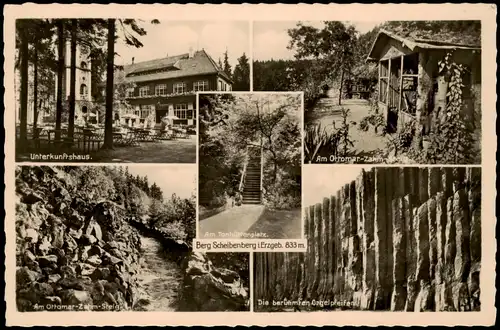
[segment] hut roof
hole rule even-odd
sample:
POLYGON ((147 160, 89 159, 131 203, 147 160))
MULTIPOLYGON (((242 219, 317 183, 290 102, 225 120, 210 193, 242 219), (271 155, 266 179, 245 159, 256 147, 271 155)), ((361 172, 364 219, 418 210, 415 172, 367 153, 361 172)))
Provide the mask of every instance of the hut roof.
POLYGON ((461 49, 480 50, 481 46, 476 43, 469 44, 458 42, 461 39, 457 39, 454 34, 450 32, 437 34, 435 35, 420 31, 408 31, 398 33, 392 32, 384 29, 380 29, 373 43, 366 61, 378 60, 382 50, 387 43, 389 39, 393 39, 401 43, 405 47, 412 51, 416 51, 419 49, 461 49))

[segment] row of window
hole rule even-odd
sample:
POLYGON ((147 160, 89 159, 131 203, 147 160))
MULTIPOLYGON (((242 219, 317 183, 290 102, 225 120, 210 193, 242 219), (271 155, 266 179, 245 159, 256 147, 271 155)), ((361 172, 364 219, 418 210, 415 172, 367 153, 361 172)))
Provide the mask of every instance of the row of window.
MULTIPOLYGON (((199 81, 194 82, 193 87, 193 92, 202 91, 209 91, 209 82, 205 80, 199 81)), ((187 83, 181 82, 173 85, 173 94, 179 94, 188 92, 187 83)), ((159 84, 155 86, 154 95, 159 96, 164 96, 168 94, 167 89, 167 84, 159 84)), ((150 86, 141 86, 139 89, 139 96, 143 97, 151 95, 150 86)), ((132 88, 127 91, 127 97, 134 97, 134 91, 132 88)))
MULTIPOLYGON (((181 119, 196 119, 196 111, 193 109, 188 109, 188 104, 174 104, 174 115, 181 119)), ((134 111, 134 114, 142 119, 148 118, 155 110, 154 105, 140 105, 140 108, 134 111)))

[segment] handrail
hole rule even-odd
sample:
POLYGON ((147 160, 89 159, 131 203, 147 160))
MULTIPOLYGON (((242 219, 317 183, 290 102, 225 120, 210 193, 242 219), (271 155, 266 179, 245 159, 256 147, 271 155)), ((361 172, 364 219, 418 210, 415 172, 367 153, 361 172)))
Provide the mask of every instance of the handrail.
POLYGON ((242 174, 240 181, 239 187, 238 191, 241 192, 243 191, 244 183, 244 182, 246 175, 247 166, 249 161, 248 149, 248 147, 246 152, 244 166, 242 174))

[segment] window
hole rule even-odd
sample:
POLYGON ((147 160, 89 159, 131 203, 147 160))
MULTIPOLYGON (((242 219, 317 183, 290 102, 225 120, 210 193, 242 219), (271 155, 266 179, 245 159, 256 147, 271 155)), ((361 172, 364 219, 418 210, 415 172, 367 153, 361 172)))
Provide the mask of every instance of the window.
POLYGON ((167 94, 167 85, 165 84, 160 84, 155 86, 155 95, 159 95, 163 96, 167 94))
POLYGON ((209 85, 208 81, 204 80, 205 81, 198 81, 194 83, 194 88, 193 88, 195 92, 198 91, 208 91, 209 89, 209 85))
POLYGON ((139 92, 139 96, 144 97, 144 96, 148 96, 149 94, 149 86, 142 86, 141 88, 140 86, 139 92))
POLYGON ((126 91, 127 98, 128 97, 134 97, 134 88, 128 88, 126 91))
POLYGON ((178 117, 180 119, 187 119, 187 114, 188 108, 187 104, 177 104, 175 105, 174 106, 174 115, 178 117))
POLYGON ((80 65, 80 67, 82 70, 86 70, 87 68, 87 63, 84 61, 82 61, 80 65))
POLYGON ((173 91, 173 92, 177 94, 184 93, 186 92, 186 85, 183 81, 182 83, 178 83, 174 84, 173 91))
POLYGON ((153 110, 153 106, 151 105, 140 105, 140 112, 138 115, 141 119, 145 119, 145 118, 149 117, 149 116, 153 110))
POLYGON ((86 84, 81 84, 80 89, 80 95, 82 98, 86 97, 88 93, 88 89, 86 84))
POLYGON ((222 91, 223 89, 222 81, 219 80, 218 83, 218 91, 222 91))

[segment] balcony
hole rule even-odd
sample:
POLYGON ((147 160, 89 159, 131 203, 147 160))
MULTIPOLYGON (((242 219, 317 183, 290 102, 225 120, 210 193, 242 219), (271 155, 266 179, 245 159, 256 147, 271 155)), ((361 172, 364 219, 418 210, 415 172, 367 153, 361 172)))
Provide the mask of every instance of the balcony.
POLYGON ((170 98, 182 96, 187 96, 194 95, 197 93, 194 91, 187 91, 189 92, 179 93, 169 93, 161 95, 155 95, 155 94, 140 96, 127 96, 127 99, 143 99, 162 98, 170 98))
MULTIPOLYGON (((170 98, 182 96, 195 96, 197 91, 192 90, 187 92, 179 93, 169 93, 161 95, 151 94, 152 95, 136 96, 128 96, 125 98, 130 99, 144 99, 163 98, 170 98)), ((205 92, 216 91, 214 90, 207 90, 203 91, 199 91, 201 92, 205 92)))

